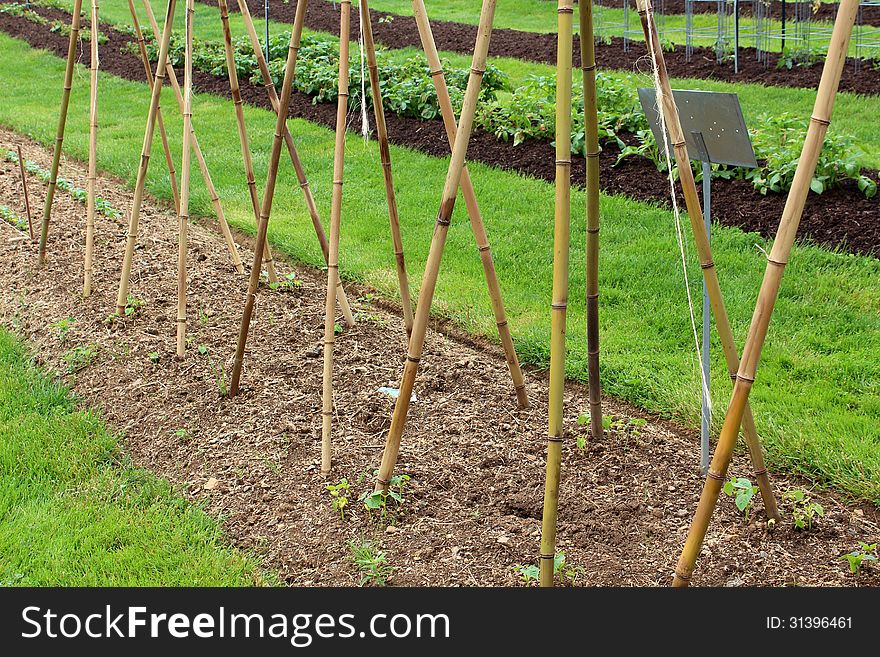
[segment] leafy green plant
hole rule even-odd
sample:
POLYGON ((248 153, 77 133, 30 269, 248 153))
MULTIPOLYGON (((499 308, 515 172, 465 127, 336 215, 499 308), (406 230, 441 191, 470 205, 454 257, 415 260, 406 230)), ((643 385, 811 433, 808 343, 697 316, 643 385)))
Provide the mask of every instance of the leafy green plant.
MULTIPOLYGON (((567 563, 565 552, 557 552, 554 557, 554 566, 553 564, 554 577, 560 578, 563 583, 567 582, 574 585, 578 577, 584 573, 584 569, 567 563)), ((523 582, 527 584, 538 581, 540 577, 540 568, 535 565, 520 565, 513 566, 513 569, 520 577, 523 582)))
POLYGON ((274 291, 297 290, 302 287, 302 281, 297 277, 295 273, 289 273, 281 280, 274 282, 270 282, 268 285, 270 289, 274 291))
POLYGON ((753 499, 758 492, 758 488, 752 484, 749 479, 742 477, 733 477, 724 484, 723 490, 726 495, 734 498, 735 506, 745 515, 746 521, 748 521, 753 499))
POLYGON ((225 366, 221 363, 216 363, 210 354, 208 347, 202 343, 197 349, 199 354, 206 357, 208 361, 208 366, 212 373, 220 396, 225 398, 228 394, 228 386, 226 382, 225 366))
POLYGON ((811 500, 804 490, 794 489, 784 492, 784 498, 791 501, 793 505, 792 518, 793 516, 793 525, 796 530, 812 529, 813 523, 816 518, 824 516, 824 508, 818 503, 811 500))
POLYGON ((540 576, 540 571, 538 566, 534 565, 517 565, 512 568, 520 577, 524 583, 529 584, 533 581, 537 581, 540 576))
POLYGON ((126 317, 133 317, 137 316, 145 305, 145 300, 138 298, 131 294, 129 294, 127 298, 126 305, 124 309, 124 313, 126 317))
POLYGON ((66 373, 71 374, 78 372, 91 364, 98 352, 97 346, 93 344, 87 345, 79 345, 69 350, 62 355, 62 360, 66 365, 66 373))
POLYGON ((0 204, 0 219, 13 226, 20 231, 26 231, 28 228, 28 224, 26 219, 7 206, 0 204))
POLYGON ((838 558, 841 560, 846 560, 849 564, 850 569, 853 574, 857 576, 859 575, 864 562, 870 562, 877 561, 877 543, 870 544, 860 541, 859 548, 838 558))
POLYGON ((50 325, 51 328, 56 328, 58 331, 58 337, 60 342, 64 344, 72 327, 76 320, 72 317, 67 317, 56 322, 50 325))
POLYGON ((386 553, 378 548, 375 544, 369 541, 352 539, 348 543, 350 551, 349 559, 360 568, 360 586, 369 585, 383 587, 396 569, 387 562, 386 553))
POLYGON ((372 512, 377 511, 381 518, 385 519, 388 515, 389 511, 389 506, 388 499, 392 500, 398 509, 404 502, 403 493, 406 482, 410 480, 410 476, 405 474, 395 474, 391 479, 387 490, 377 490, 364 492, 359 498, 367 510, 372 512))
POLYGON ((154 363, 158 363, 160 359, 160 355, 158 351, 153 351, 148 353, 148 357, 150 361, 154 363))
POLYGON ((332 498, 331 505, 332 509, 340 515, 340 518, 344 520, 345 514, 345 508, 348 504, 349 500, 348 495, 350 486, 347 478, 342 478, 335 484, 328 484, 325 486, 332 498))

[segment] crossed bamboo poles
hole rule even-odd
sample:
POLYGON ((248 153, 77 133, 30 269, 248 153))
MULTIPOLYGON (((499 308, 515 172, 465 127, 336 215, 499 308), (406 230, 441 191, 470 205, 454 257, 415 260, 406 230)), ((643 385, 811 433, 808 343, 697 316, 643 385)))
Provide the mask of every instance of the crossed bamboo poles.
POLYGON ((694 516, 682 554, 675 570, 673 586, 678 587, 688 586, 725 478, 741 425, 748 417, 748 398, 755 379, 758 365, 784 272, 796 234, 830 120, 860 0, 842 0, 839 7, 806 138, 768 262, 740 364, 736 373, 733 393, 697 509, 694 516))

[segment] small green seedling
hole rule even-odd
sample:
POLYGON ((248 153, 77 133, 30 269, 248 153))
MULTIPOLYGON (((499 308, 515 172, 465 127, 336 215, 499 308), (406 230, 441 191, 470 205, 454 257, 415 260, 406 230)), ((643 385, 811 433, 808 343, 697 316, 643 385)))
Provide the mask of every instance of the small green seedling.
POLYGON ((529 584, 533 581, 537 581, 539 579, 540 573, 538 566, 532 565, 518 565, 513 567, 513 569, 520 577, 524 583, 529 584))
POLYGON ((133 317, 139 314, 141 310, 145 305, 145 301, 136 297, 130 293, 127 298, 127 302, 124 311, 125 317, 133 317))
POLYGON ((338 323, 334 323, 334 334, 338 335, 342 333, 344 329, 342 325, 338 323))
POLYGON ((877 561, 876 555, 878 543, 870 544, 859 541, 859 548, 849 553, 839 557, 839 559, 848 561, 851 572, 858 577, 863 563, 868 562, 877 561))
POLYGON ((175 437, 183 439, 187 437, 188 435, 188 430, 185 428, 180 428, 174 431, 174 433, 175 437))
POLYGON ((76 373, 91 364, 97 354, 97 346, 91 344, 87 345, 80 345, 69 350, 62 355, 62 359, 66 365, 66 373, 71 374, 76 373))
POLYGON ((383 587, 396 568, 387 563, 386 554, 370 541, 362 540, 351 540, 348 544, 351 552, 350 559, 357 565, 361 572, 360 586, 368 585, 383 587))
POLYGON ((337 512, 344 521, 345 509, 349 500, 348 496, 349 488, 349 483, 346 478, 341 478, 337 484, 327 484, 326 487, 332 498, 331 506, 333 510, 337 512))
POLYGON ((758 492, 758 488, 752 484, 749 479, 741 477, 732 477, 725 484, 723 489, 725 494, 735 498, 735 504, 740 511, 745 515, 746 521, 748 521, 753 499, 758 492))
POLYGON ((403 496, 403 490, 406 482, 410 480, 410 476, 405 474, 397 474, 392 477, 387 491, 368 491, 363 493, 359 498, 368 511, 379 511, 381 519, 387 517, 389 509, 388 504, 389 498, 395 502, 398 507, 402 506, 404 501, 403 496))
POLYGON ((208 358, 208 364, 214 378, 219 393, 222 398, 228 396, 228 388, 225 377, 225 368, 222 363, 216 364, 209 352, 209 348, 202 343, 197 349, 199 354, 208 358))
POLYGON ((795 489, 786 492, 783 497, 793 502, 793 507, 792 513, 793 521, 793 525, 796 530, 807 530, 812 529, 813 522, 816 518, 824 516, 824 508, 818 503, 811 500, 803 490, 795 489))
POLYGON ((58 329, 58 337, 60 342, 64 344, 72 327, 76 320, 72 317, 69 317, 49 325, 53 328, 58 329))
POLYGON ((153 351, 148 353, 148 357, 150 361, 154 363, 158 363, 160 359, 160 355, 158 351, 153 351))
POLYGON ((274 282, 270 282, 268 285, 270 289, 274 291, 295 290, 302 287, 302 282, 297 277, 295 273, 289 273, 281 280, 274 282))

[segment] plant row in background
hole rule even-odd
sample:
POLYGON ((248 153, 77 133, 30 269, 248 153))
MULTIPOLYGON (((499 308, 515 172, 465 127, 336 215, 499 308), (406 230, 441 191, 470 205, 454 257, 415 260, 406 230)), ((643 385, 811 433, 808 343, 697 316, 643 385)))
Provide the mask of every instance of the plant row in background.
MULTIPOLYGON (((516 145, 531 139, 553 141, 555 129, 555 79, 544 76, 531 76, 512 89, 506 74, 490 64, 485 73, 476 121, 480 128, 516 145)), ((713 178, 750 180, 759 193, 783 193, 790 189, 807 126, 804 120, 786 115, 760 117, 751 132, 759 167, 754 169, 713 165, 713 178)), ((648 157, 662 173, 667 170, 636 94, 637 82, 631 76, 614 77, 597 74, 600 143, 620 150, 619 163, 629 157, 648 157)), ((391 61, 387 52, 380 50, 377 56, 385 109, 398 115, 432 120, 441 114, 427 64, 419 57, 412 57, 399 64, 391 61)), ((300 50, 295 88, 312 97, 314 102, 336 102, 338 66, 338 44, 327 37, 305 36, 300 50)), ((878 184, 863 173, 857 158, 861 155, 850 136, 828 135, 811 188, 817 195, 840 185, 843 180, 854 180, 865 197, 874 197, 878 184)), ((225 52, 221 42, 197 41, 194 48, 194 68, 219 76, 226 76, 225 52)), ((290 32, 277 34, 269 40, 269 68, 276 85, 281 85, 290 32)), ((234 41, 238 74, 260 85, 255 55, 246 37, 234 41)), ((585 155, 583 97, 577 89, 573 98, 572 149, 575 154, 585 155)), ((454 108, 459 111, 467 83, 469 70, 444 66, 454 108)), ((359 109, 362 98, 361 63, 356 49, 349 62, 351 110, 359 109)), ((184 62, 184 39, 174 38, 169 55, 172 65, 181 67, 184 62)), ((153 39, 148 39, 147 50, 155 62, 158 50, 153 39)), ((702 171, 695 163, 698 180, 702 171)), ((137 53, 133 43, 130 52, 137 53)))
MULTIPOLYGON (((51 32, 58 33, 64 36, 70 36, 71 28, 69 24, 57 19, 49 19, 39 14, 31 9, 27 5, 20 3, 14 2, 0 6, 0 13, 6 14, 16 17, 20 17, 39 25, 48 26, 51 32)), ((84 41, 91 41, 91 34, 89 30, 80 30, 78 37, 84 41)), ((98 34, 98 43, 103 44, 107 43, 108 39, 106 35, 100 32, 98 34)), ((65 11, 70 12, 70 8, 64 7, 65 11)), ((52 3, 46 6, 54 6, 52 3)))
MULTIPOLYGON (((84 204, 87 202, 87 190, 77 186, 65 178, 57 177, 57 188, 67 193, 77 201, 84 204)), ((114 220, 122 217, 123 213, 104 198, 96 195, 95 202, 95 210, 109 219, 114 220)), ((44 183, 48 184, 51 178, 51 172, 33 161, 24 159, 24 167, 27 172, 34 175, 44 183)), ((18 164, 19 159, 17 153, 13 151, 7 150, 2 154, 5 160, 18 164)))

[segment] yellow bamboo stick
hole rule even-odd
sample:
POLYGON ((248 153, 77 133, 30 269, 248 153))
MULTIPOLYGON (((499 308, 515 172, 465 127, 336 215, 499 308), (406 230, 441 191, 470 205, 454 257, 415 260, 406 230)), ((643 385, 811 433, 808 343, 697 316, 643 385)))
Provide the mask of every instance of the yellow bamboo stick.
POLYGON ((540 586, 552 587, 554 583, 554 565, 563 432, 563 420, 565 369, 565 342, 569 276, 570 224, 572 53, 573 48, 572 21, 573 10, 571 0, 558 0, 557 80, 556 103, 556 181, 553 286, 552 294, 549 405, 548 413, 549 423, 544 502, 540 556, 540 586))
POLYGON ((181 170, 180 209, 178 215, 179 244, 178 255, 178 280, 177 331, 177 358, 182 359, 185 354, 186 318, 188 232, 192 141, 193 136, 192 125, 193 31, 194 17, 194 0, 187 0, 185 18, 185 57, 184 80, 183 135, 182 141, 183 147, 181 170))
POLYGON ((472 64, 450 162, 418 300, 412 333, 410 338, 407 358, 376 484, 376 490, 386 491, 396 463, 419 363, 423 350, 432 301, 438 276, 441 259, 464 167, 468 144, 472 132, 476 108, 489 47, 496 4, 496 0, 483 0, 472 64))
POLYGON ((349 49, 351 0, 340 0, 340 37, 337 108, 334 159, 333 182, 330 223, 330 234, 325 315, 324 342, 321 473, 326 475, 330 472, 332 460, 331 439, 333 404, 333 365, 335 334, 336 281, 338 277, 338 265, 344 167, 345 141, 349 93, 349 49))
MULTIPOLYGON (((731 378, 735 377, 739 362, 739 355, 724 302, 698 195, 677 108, 673 97, 663 54, 653 17, 653 6, 651 0, 636 0, 648 48, 656 60, 661 88, 658 101, 663 107, 679 173, 680 180, 696 248, 698 253, 719 338, 731 378)), ((753 469, 759 488, 768 518, 779 519, 778 507, 764 462, 763 453, 750 407, 743 425, 745 441, 749 449, 753 469)))
MULTIPOLYGON (((523 375, 513 342, 504 304, 501 289, 490 248, 488 238, 469 172, 465 163, 461 177, 461 190, 467 208, 471 226, 477 245, 483 267, 497 328, 517 398, 518 408, 523 409, 530 407, 523 375)), ((437 96, 450 148, 454 145, 458 128, 441 62, 423 0, 413 0, 412 5, 423 49, 426 56, 437 96)))
POLYGON ((85 247, 83 297, 90 297, 92 289, 93 259, 95 228, 95 204, 97 169, 98 101, 97 95, 98 75, 98 40, 99 30, 98 15, 99 11, 98 0, 92 0, 91 4, 90 27, 91 32, 90 49, 90 116, 89 155, 87 181, 87 199, 86 242, 85 247))
POLYGON ((63 90, 60 109, 49 182, 44 206, 39 247, 38 263, 43 266, 46 262, 46 254, 49 225, 51 218, 52 205, 57 185, 57 179, 61 156, 72 85, 72 80, 76 55, 76 49, 80 28, 82 5, 82 0, 74 0, 63 90))
POLYGON ((842 0, 839 7, 809 126, 797 168, 768 261, 764 277, 737 375, 732 397, 704 487, 683 551, 675 571, 673 586, 678 587, 688 586, 725 478, 752 387, 775 303, 806 201, 830 120, 860 0, 842 0))

